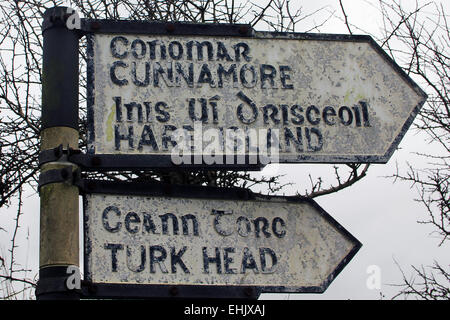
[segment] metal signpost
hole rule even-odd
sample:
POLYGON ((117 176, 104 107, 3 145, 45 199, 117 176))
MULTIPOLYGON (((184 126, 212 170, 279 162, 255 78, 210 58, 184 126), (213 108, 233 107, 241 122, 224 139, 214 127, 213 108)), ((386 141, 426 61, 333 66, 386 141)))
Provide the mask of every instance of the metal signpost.
MULTIPOLYGON (((40 164, 40 179, 44 176, 57 176, 51 182, 40 187, 40 242, 39 281, 36 293, 37 299, 77 299, 80 295, 74 290, 67 290, 66 281, 68 268, 76 267, 74 272, 78 272, 79 260, 79 189, 70 183, 65 183, 65 179, 78 169, 77 164, 54 160, 40 164)), ((52 8, 46 12, 42 26, 43 31, 42 104, 41 129, 41 152, 52 150, 60 145, 73 149, 78 149, 78 95, 79 91, 78 68, 79 35, 77 31, 67 29, 65 16, 67 13, 66 8, 52 8)))
POLYGON ((268 163, 312 163, 387 162, 426 99, 426 95, 369 36, 257 32, 245 25, 198 24, 95 20, 81 20, 78 28, 66 27, 73 11, 57 6, 45 12, 43 26, 44 44, 42 94, 42 122, 39 187, 41 203, 40 277, 36 293, 39 299, 150 297, 218 297, 257 298, 260 292, 323 292, 362 245, 314 201, 297 197, 264 196, 245 190, 155 184, 115 183, 81 179, 81 171, 166 169, 257 170, 268 163), (87 36, 87 82, 88 153, 78 151, 78 41, 81 36, 87 36), (85 280, 79 277, 78 200, 80 192, 84 197, 85 280))

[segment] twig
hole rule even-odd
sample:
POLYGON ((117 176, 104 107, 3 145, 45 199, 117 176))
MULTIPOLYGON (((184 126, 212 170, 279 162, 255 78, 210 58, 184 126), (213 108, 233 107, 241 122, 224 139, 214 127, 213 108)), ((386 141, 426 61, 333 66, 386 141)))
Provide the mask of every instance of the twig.
POLYGON ((345 24, 348 30, 351 35, 353 34, 349 24, 347 15, 344 9, 344 7, 342 1, 343 0, 339 0, 339 5, 340 3, 341 10, 344 16, 344 18, 345 24))

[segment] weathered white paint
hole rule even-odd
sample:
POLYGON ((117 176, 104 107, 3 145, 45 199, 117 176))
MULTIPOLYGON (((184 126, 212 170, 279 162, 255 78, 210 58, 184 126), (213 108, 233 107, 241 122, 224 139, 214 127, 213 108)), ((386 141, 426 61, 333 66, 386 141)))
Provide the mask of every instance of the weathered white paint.
MULTIPOLYGON (((274 38, 267 34, 257 32, 253 38, 233 38, 198 36, 188 37, 173 36, 125 35, 128 45, 120 41, 115 41, 118 54, 129 52, 125 58, 114 57, 110 48, 112 39, 118 35, 98 34, 93 35, 94 85, 93 124, 95 139, 90 143, 89 151, 101 154, 170 154, 171 144, 165 149, 162 140, 165 125, 171 125, 177 128, 194 124, 188 113, 189 99, 210 99, 216 96, 218 114, 217 123, 212 123, 212 108, 208 104, 209 122, 203 124, 203 129, 236 127, 244 129, 278 129, 280 136, 280 162, 343 162, 353 160, 355 156, 364 157, 370 162, 386 162, 395 148, 415 113, 425 100, 425 95, 416 87, 404 79, 389 60, 374 49, 374 43, 319 40, 301 40, 286 36, 274 38), (167 73, 168 63, 173 67, 174 77, 177 62, 187 71, 192 62, 194 70, 194 84, 191 88, 183 79, 168 85, 160 78, 160 86, 155 86, 153 79, 154 64, 158 62, 167 73), (199 60, 194 45, 192 60, 187 59, 187 43, 193 40, 201 42, 208 41, 213 45, 213 59, 209 62, 205 48, 203 60, 199 60), (240 91, 254 102, 258 110, 258 116, 254 122, 246 124, 239 120, 237 113, 238 106, 243 103, 244 116, 249 119, 250 106, 237 96, 240 91), (240 80, 240 71, 245 64, 254 67, 258 74, 255 86, 245 87, 240 80), (227 70, 235 63, 238 78, 236 83, 224 76, 223 86, 219 88, 217 71, 220 64, 227 70), (127 134, 129 125, 134 127, 134 147, 130 148, 127 140, 121 140, 119 151, 115 146, 115 127, 118 123, 120 134, 127 134), (291 144, 290 149, 286 146, 285 127, 297 137, 297 127, 302 133, 303 152, 298 150, 291 144), (145 124, 151 128, 158 146, 158 151, 148 145, 138 148, 145 124), (132 102, 141 104, 143 111, 143 122, 138 123, 137 110, 133 111, 132 119, 127 122, 124 104, 132 102), (267 79, 263 89, 260 75, 261 65, 272 65, 276 71, 273 84, 267 79), (170 118, 166 123, 155 119, 155 103, 165 101, 170 118), (270 104, 277 107, 280 123, 276 124, 269 118, 268 123, 264 123, 263 108, 270 104), (132 66, 136 62, 137 78, 142 81, 145 77, 146 63, 150 63, 149 84, 144 86, 133 85, 132 66), (180 60, 169 57, 168 47, 176 41, 184 48, 180 60), (338 112, 345 105, 352 113, 353 121, 348 125, 342 124, 338 112), (113 63, 119 61, 127 65, 116 67, 114 73, 119 80, 127 79, 128 84, 120 86, 112 82, 110 73, 113 63), (160 46, 155 46, 155 59, 150 56, 150 43, 156 39, 166 47, 166 59, 161 59, 160 46), (238 62, 233 47, 240 42, 247 44, 249 61, 241 54, 238 62), (207 65, 214 83, 197 83, 203 65, 207 65), (319 131, 323 142, 319 150, 313 150, 318 143, 316 134, 310 132, 312 148, 308 148, 306 131, 313 128, 319 131), (133 55, 131 45, 137 38, 147 44, 145 55, 141 56, 141 47, 136 45, 138 56, 133 55), (231 61, 217 58, 218 42, 223 44, 231 61), (117 122, 115 97, 121 97, 123 121, 117 122), (334 125, 325 124, 323 111, 330 105, 337 114, 324 116, 334 125), (310 115, 315 124, 308 122, 306 115, 307 108, 312 105, 316 106, 321 114, 312 110, 310 115), (152 115, 147 119, 144 102, 151 103, 152 115), (301 120, 292 113, 299 113, 304 119, 302 124, 294 124, 291 119, 301 120), (362 103, 367 105, 368 115, 363 120, 362 103), (304 111, 292 110, 292 105, 299 105, 304 111), (280 70, 287 65, 290 69, 280 70), (358 126, 356 117, 360 118, 358 126)), ((200 102, 196 100, 196 114, 200 116, 200 102)), ((178 55, 177 46, 172 45, 174 55, 178 55)), ((246 79, 251 79, 251 73, 247 70, 246 79)), ((343 109, 343 115, 346 120, 347 111, 343 109)))
POLYGON ((254 285, 284 292, 302 291, 301 287, 317 287, 324 291, 333 278, 334 272, 339 265, 359 243, 355 239, 351 239, 328 215, 308 202, 288 202, 283 199, 271 200, 262 199, 247 201, 200 199, 190 199, 170 197, 157 197, 91 194, 86 196, 85 216, 87 220, 86 229, 87 269, 91 281, 98 283, 122 283, 190 285, 254 285), (150 246, 162 246, 167 252, 167 258, 164 262, 167 273, 163 272, 159 265, 154 265, 155 269, 151 273, 150 264, 150 246), (188 274, 177 264, 175 273, 171 271, 170 254, 170 247, 175 247, 176 252, 186 246, 185 252, 181 257, 189 272, 188 274), (171 213, 176 216, 179 224, 179 233, 175 235, 169 219, 168 235, 163 233, 160 215, 171 213), (209 273, 205 272, 202 247, 206 247, 208 256, 215 257, 215 247, 220 251, 221 261, 221 273, 217 273, 217 268, 214 262, 209 263, 209 273), (188 214, 194 215, 198 223, 198 235, 194 234, 192 224, 189 220, 189 234, 183 234, 181 217, 188 214), (243 249, 247 247, 255 260, 257 268, 248 268, 242 272, 243 249), (266 271, 262 267, 259 252, 260 248, 270 248, 277 258, 277 264, 273 267, 273 259, 266 253, 266 271), (269 227, 266 231, 270 236, 261 233, 257 237, 254 221, 260 217, 267 219, 269 227), (113 251, 106 248, 107 244, 122 245, 121 249, 116 251, 117 269, 113 272, 112 259, 113 251), (151 231, 145 231, 143 215, 148 214, 154 223, 155 229, 151 231), (134 212, 139 216, 140 222, 129 218, 129 229, 136 229, 137 233, 130 233, 126 228, 127 213, 134 212), (218 215, 212 214, 213 210, 221 210, 233 213, 221 216, 216 227, 214 221, 218 215), (145 261, 142 270, 136 272, 142 262, 140 253, 141 246, 145 248, 145 261), (244 227, 246 221, 250 221, 251 231, 247 233, 246 227, 239 231, 237 221, 244 227), (227 273, 224 261, 224 253, 228 249, 228 270, 235 273, 227 273), (118 223, 122 223, 116 232, 111 232, 106 229, 119 227, 118 223), (103 219, 105 209, 112 206, 116 207, 116 211, 107 210, 103 219), (132 255, 127 259, 127 248, 132 255))

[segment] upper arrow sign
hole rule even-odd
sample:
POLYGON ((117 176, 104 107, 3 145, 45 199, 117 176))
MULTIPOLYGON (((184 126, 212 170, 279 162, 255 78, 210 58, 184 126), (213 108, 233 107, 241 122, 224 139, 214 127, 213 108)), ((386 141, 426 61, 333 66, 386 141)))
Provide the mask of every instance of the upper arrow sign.
POLYGON ((273 162, 295 163, 306 162, 340 163, 345 162, 387 162, 425 101, 427 96, 378 45, 368 36, 254 32, 233 26, 210 26, 191 24, 173 24, 169 29, 163 24, 138 24, 132 22, 98 23, 88 42, 88 68, 89 88, 88 93, 89 151, 98 154, 123 154, 140 156, 167 155, 174 164, 186 163, 186 158, 178 155, 194 154, 201 164, 228 163, 225 154, 232 153, 250 155, 257 154, 270 156, 273 162))

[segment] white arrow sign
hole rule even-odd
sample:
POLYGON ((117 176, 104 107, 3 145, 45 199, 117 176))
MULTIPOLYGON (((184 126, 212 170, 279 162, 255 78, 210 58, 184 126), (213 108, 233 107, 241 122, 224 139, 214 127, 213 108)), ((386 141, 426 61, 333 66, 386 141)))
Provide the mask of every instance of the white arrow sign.
POLYGON ((98 154, 170 155, 176 164, 185 163, 186 159, 178 156, 195 154, 202 164, 227 164, 226 154, 261 155, 265 155, 274 162, 296 163, 301 162, 387 162, 426 99, 426 95, 387 55, 369 36, 356 36, 286 33, 254 32, 251 37, 232 37, 200 35, 177 35, 177 29, 171 34, 152 35, 149 31, 119 34, 116 27, 114 33, 106 31, 93 34, 88 40, 90 86, 88 111, 90 152, 98 154))
POLYGON ((85 195, 85 234, 86 256, 85 273, 88 280, 98 284, 118 284, 206 286, 255 287, 264 292, 323 292, 359 249, 361 244, 312 200, 289 197, 273 197, 251 194, 244 201, 240 190, 199 187, 182 187, 172 186, 168 196, 161 193, 162 187, 153 185, 151 190, 139 184, 127 184, 119 185, 103 182, 94 193, 85 195))

